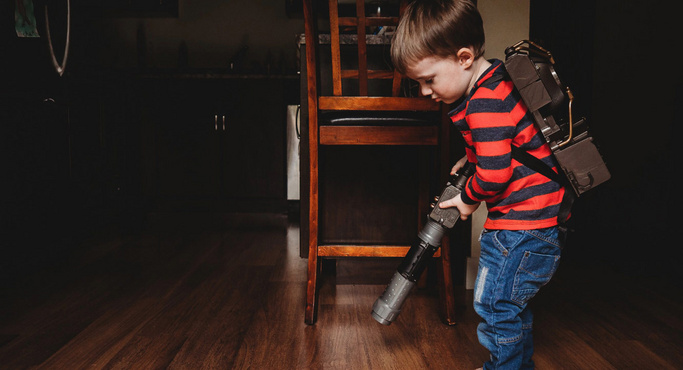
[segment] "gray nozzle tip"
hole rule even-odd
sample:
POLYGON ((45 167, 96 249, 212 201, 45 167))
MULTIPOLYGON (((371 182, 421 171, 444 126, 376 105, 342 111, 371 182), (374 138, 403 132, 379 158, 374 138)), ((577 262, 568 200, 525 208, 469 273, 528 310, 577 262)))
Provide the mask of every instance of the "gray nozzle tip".
POLYGON ((388 326, 393 322, 388 320, 387 320, 380 316, 375 312, 373 310, 372 315, 372 317, 379 323, 383 325, 388 326))
POLYGON ((401 311, 401 307, 404 301, 411 290, 415 283, 405 278, 397 271, 393 276, 391 281, 382 295, 374 302, 372 310, 372 315, 375 320, 384 325, 388 325, 395 320, 401 311))
POLYGON ((389 305, 380 296, 375 302, 373 306, 372 313, 372 317, 378 322, 383 325, 389 326, 396 318, 400 312, 400 308, 394 308, 389 305))

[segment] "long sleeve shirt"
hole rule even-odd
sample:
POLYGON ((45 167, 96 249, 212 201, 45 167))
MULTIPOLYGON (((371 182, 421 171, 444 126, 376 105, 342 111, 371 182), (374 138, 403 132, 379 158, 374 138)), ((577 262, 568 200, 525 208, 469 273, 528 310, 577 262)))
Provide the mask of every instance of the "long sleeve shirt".
POLYGON ((488 216, 484 226, 488 229, 529 230, 554 226, 558 224, 557 218, 560 205, 565 190, 561 185, 525 166, 512 158, 511 145, 515 145, 543 161, 557 172, 556 165, 550 149, 541 133, 534 124, 532 117, 506 72, 501 60, 491 60, 492 65, 477 81, 466 98, 449 114, 454 124, 464 137, 468 161, 476 165, 476 173, 468 181, 466 187, 461 196, 465 203, 472 204, 479 202, 487 202, 488 216))

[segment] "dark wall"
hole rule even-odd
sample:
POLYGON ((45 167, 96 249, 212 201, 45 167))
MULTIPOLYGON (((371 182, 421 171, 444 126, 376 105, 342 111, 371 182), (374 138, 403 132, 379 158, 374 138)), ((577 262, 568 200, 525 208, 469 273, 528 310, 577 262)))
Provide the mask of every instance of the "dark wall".
POLYGON ((682 274, 675 264, 679 246, 671 242, 672 232, 673 203, 677 195, 674 191, 676 168, 681 166, 674 162, 672 143, 674 123, 680 123, 681 87, 681 73, 676 60, 668 56, 676 52, 677 45, 673 35, 677 34, 673 5, 661 3, 647 5, 637 1, 535 1, 531 2, 531 37, 547 46, 555 56, 558 72, 565 83, 571 87, 576 97, 575 107, 589 117, 589 123, 612 174, 611 180, 580 199, 574 212, 575 232, 565 253, 568 258, 580 262, 611 265, 634 273, 659 275, 682 274))

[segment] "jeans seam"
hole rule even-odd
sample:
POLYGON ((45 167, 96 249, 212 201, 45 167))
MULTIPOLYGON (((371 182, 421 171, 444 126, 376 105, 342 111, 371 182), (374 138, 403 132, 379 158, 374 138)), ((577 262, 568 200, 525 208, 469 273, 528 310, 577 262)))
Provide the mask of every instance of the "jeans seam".
POLYGON ((507 257, 509 253, 509 250, 503 246, 503 244, 499 241, 498 237, 499 233, 497 230, 492 236, 494 243, 493 243, 496 247, 503 255, 503 256, 507 257))
POLYGON ((561 257, 557 255, 545 254, 537 253, 526 251, 524 256, 520 262, 520 265, 515 275, 515 284, 517 281, 517 277, 520 271, 523 271, 537 278, 541 278, 552 277, 555 272, 557 263, 561 257), (530 255, 540 256, 547 257, 553 257, 554 261, 553 267, 549 273, 542 275, 540 275, 526 268, 527 265, 525 263, 530 255))
MULTIPOLYGON (((504 259, 500 267, 498 275, 495 280, 494 285, 492 292, 492 296, 489 298, 488 302, 489 311, 493 320, 493 322, 497 322, 496 315, 494 307, 495 297, 503 297, 501 290, 501 273, 505 270, 509 260, 504 259)), ((491 325, 496 339, 500 338, 501 334, 498 329, 498 328, 495 324, 491 325)), ((498 346, 498 351, 502 350, 498 346)), ((497 356, 498 358, 500 354, 498 352, 497 356)), ((504 254, 507 255, 507 253, 504 254)))
POLYGON ((525 232, 531 236, 535 238, 548 243, 559 248, 561 247, 561 245, 558 240, 553 238, 549 238, 543 235, 542 235, 534 230, 529 230, 525 232))
MULTIPOLYGON (((543 275, 537 275, 523 267, 525 261, 532 252, 526 251, 515 274, 511 294, 510 299, 521 307, 528 303, 529 299, 532 299, 526 297, 532 292, 532 297, 536 295, 540 289, 550 281, 557 268, 557 264, 560 258, 558 255, 545 255, 545 256, 554 258, 554 262, 549 274, 543 275), (532 289, 519 289, 520 281, 520 274, 522 272, 545 280, 539 286, 532 289)), ((540 254, 536 253, 534 254, 538 255, 540 254)))
POLYGON ((523 338, 523 334, 520 334, 510 338, 501 338, 497 340, 498 344, 508 344, 515 343, 519 341, 523 338))

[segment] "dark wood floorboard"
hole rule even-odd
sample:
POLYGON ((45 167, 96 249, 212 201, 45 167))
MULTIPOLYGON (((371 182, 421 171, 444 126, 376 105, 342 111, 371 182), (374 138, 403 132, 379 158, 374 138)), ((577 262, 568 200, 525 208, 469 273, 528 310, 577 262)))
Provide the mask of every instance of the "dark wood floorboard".
MULTIPOLYGON (((478 319, 471 308, 471 292, 462 292, 458 325, 450 327, 440 322, 435 289, 419 289, 408 299, 398 320, 388 327, 377 324, 370 316, 371 307, 396 267, 399 260, 338 260, 335 274, 327 274, 321 287, 318 321, 313 327, 304 323, 306 260, 299 257, 299 227, 289 222, 286 215, 250 214, 214 215, 192 214, 184 215, 154 215, 147 230, 137 235, 111 235, 92 239, 67 264, 25 273, 26 277, 3 283, 0 311, 0 369, 452 369, 475 369, 488 357, 475 336, 478 319)), ((536 357, 537 369, 683 369, 683 298, 680 290, 656 278, 635 277, 596 267, 574 266, 569 263, 562 265, 556 277, 534 301, 536 357)))

